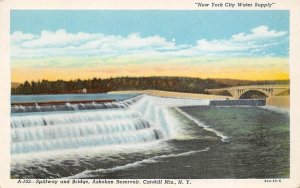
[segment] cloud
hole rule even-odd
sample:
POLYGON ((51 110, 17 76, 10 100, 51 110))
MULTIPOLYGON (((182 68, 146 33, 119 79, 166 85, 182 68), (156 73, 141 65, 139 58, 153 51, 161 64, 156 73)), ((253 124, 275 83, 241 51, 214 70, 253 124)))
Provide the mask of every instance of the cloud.
POLYGON ((262 25, 262 26, 257 27, 251 30, 251 34, 240 33, 232 36, 232 40, 238 42, 246 42, 256 40, 260 40, 273 39, 284 36, 288 33, 285 31, 278 31, 278 32, 274 30, 268 30, 270 29, 266 26, 262 25))
POLYGON ((197 41, 197 45, 194 49, 195 51, 213 53, 213 54, 217 53, 221 54, 226 53, 238 53, 246 55, 250 55, 257 54, 274 46, 279 45, 282 41, 283 37, 287 36, 287 31, 279 31, 271 30, 266 26, 263 25, 252 29, 250 34, 240 33, 233 35, 230 39, 226 40, 222 39, 223 40, 210 40, 202 39, 197 41))
POLYGON ((64 30, 61 29, 54 32, 50 31, 42 31, 40 35, 36 36, 19 31, 15 32, 11 35, 11 51, 12 57, 21 58, 59 56, 90 56, 117 55, 138 54, 142 52, 152 52, 168 50, 176 50, 182 46, 176 45, 174 41, 168 41, 164 38, 157 35, 146 37, 142 37, 137 33, 133 33, 125 37, 113 35, 105 35, 101 33, 94 34, 81 32, 76 34, 68 33, 64 30))
POLYGON ((42 31, 40 37, 36 38, 32 40, 28 40, 23 43, 23 46, 29 48, 56 47, 76 46, 81 44, 86 41, 92 40, 97 38, 97 35, 85 33, 80 32, 76 34, 68 33, 64 30, 60 29, 62 30, 57 30, 56 32, 46 31, 42 31))
POLYGON ((24 34, 24 33, 20 31, 17 31, 12 34, 11 35, 11 43, 14 44, 20 42, 24 42, 24 41, 33 39, 36 37, 32 34, 24 34))
POLYGON ((236 43, 229 40, 230 41, 224 40, 216 40, 208 41, 205 39, 204 39, 202 40, 197 41, 197 44, 196 49, 200 51, 209 52, 226 52, 235 51, 235 52, 239 51, 243 51, 248 50, 248 49, 253 47, 253 44, 243 45, 240 43, 236 43))
POLYGON ((156 56, 169 57, 208 56, 265 56, 269 54, 276 55, 279 47, 281 43, 287 43, 288 32, 284 31, 271 30, 266 26, 263 25, 252 29, 249 33, 240 33, 232 35, 229 39, 209 40, 204 38, 197 40, 195 45, 187 44, 177 44, 175 39, 169 40, 161 36, 157 35, 143 37, 138 33, 132 33, 127 36, 115 35, 108 35, 101 33, 86 33, 82 32, 76 33, 70 33, 62 29, 55 31, 43 31, 38 35, 17 31, 11 34, 11 54, 12 58, 33 58, 56 57, 62 56, 69 57, 77 56, 84 57, 113 57, 133 55, 138 55, 147 57, 156 56))

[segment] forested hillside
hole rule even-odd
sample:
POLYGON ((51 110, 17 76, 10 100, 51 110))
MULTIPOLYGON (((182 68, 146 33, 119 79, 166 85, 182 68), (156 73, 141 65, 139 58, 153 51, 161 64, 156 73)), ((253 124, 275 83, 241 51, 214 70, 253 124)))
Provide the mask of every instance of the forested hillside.
POLYGON ((253 81, 241 80, 219 79, 207 79, 184 77, 118 77, 114 78, 105 79, 95 78, 86 80, 82 80, 62 81, 64 80, 50 81, 45 80, 39 81, 26 81, 15 88, 11 88, 12 94, 48 94, 71 93, 81 93, 84 88, 86 89, 88 93, 102 93, 111 91, 130 90, 144 90, 148 89, 194 93, 206 93, 205 89, 228 87, 241 85, 266 84, 286 84, 290 82, 288 80, 270 81, 253 81))

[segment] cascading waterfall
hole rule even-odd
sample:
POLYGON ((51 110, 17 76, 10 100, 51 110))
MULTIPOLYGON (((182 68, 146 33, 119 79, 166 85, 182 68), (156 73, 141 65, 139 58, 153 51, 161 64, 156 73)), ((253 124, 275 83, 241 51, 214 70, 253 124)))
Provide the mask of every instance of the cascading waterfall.
POLYGON ((49 105, 39 106, 37 102, 36 105, 27 106, 21 105, 13 105, 11 108, 11 113, 18 113, 39 112, 60 111, 67 111, 88 110, 98 109, 119 108, 125 108, 129 106, 141 98, 141 96, 137 96, 130 99, 120 101, 116 102, 105 102, 101 103, 97 102, 82 103, 74 104, 67 102, 65 104, 53 105, 47 104, 49 105))
MULTIPOLYGON (((75 105, 66 104, 69 108, 63 111, 48 112, 18 113, 12 113, 11 122, 11 152, 13 155, 20 154, 29 154, 37 152, 55 151, 59 150, 85 148, 88 147, 100 147, 110 145, 121 145, 153 142, 157 140, 173 138, 176 127, 176 120, 170 114, 168 108, 170 104, 179 105, 183 103, 188 104, 190 100, 180 99, 164 99, 165 103, 158 97, 154 97, 145 95, 141 95, 127 100, 105 104, 106 108, 103 110, 103 105, 95 104, 83 104, 75 105), (95 109, 89 107, 93 105, 95 109), (72 111, 67 110, 72 108, 72 111)), ((32 112, 32 107, 24 107, 22 112, 32 112)), ((52 108, 48 111, 58 110, 57 107, 49 106, 43 109, 52 108)), ((191 101, 191 104, 195 104, 195 101, 191 101)))
MULTIPOLYGON (((240 107, 224 109, 206 106, 210 101, 204 100, 158 97, 146 95, 141 96, 124 101, 114 102, 114 105, 107 103, 105 108, 87 109, 83 103, 81 109, 41 112, 29 112, 28 107, 24 106, 24 112, 18 113, 11 113, 11 146, 10 175, 11 179, 32 179, 85 178, 98 180, 105 179, 118 179, 135 178, 139 179, 156 178, 170 179, 177 178, 187 178, 185 179, 218 177, 231 178, 246 178, 261 177, 261 171, 269 166, 263 164, 270 159, 270 155, 263 156, 258 175, 257 169, 247 168, 250 160, 255 165, 256 154, 251 153, 253 145, 249 145, 247 138, 258 139, 259 131, 257 127, 274 125, 271 135, 267 135, 269 140, 276 142, 278 134, 285 136, 289 134, 288 129, 289 117, 257 108, 244 108, 240 107), (245 160, 233 170, 226 171, 228 165, 233 167, 232 152, 237 152, 236 148, 242 148, 241 155, 245 160), (266 121, 264 126, 259 120, 254 121, 253 116, 261 115, 265 119, 271 117, 272 121, 266 121), (245 123, 249 129, 244 130, 243 126, 236 126, 245 123), (278 128, 284 132, 279 133, 278 128), (236 142, 241 140, 246 142, 236 142)), ((282 160, 281 153, 288 153, 288 148, 279 148, 283 152, 278 151, 278 144, 270 142, 268 146, 272 160, 282 160)), ((281 167, 272 169, 271 173, 276 175, 279 168, 288 171, 288 161, 287 159, 281 167)), ((260 151, 261 146, 257 146, 255 150, 260 151)), ((65 97, 61 99, 75 99, 65 97)), ((282 172, 277 175, 282 177, 282 172)), ((265 177, 269 177, 269 172, 265 177)))

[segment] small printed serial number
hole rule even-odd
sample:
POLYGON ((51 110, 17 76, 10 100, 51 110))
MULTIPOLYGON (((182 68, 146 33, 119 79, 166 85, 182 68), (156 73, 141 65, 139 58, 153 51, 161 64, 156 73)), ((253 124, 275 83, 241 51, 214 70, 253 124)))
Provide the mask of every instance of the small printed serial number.
POLYGON ((19 179, 17 183, 31 183, 31 180, 29 179, 19 179))
POLYGON ((279 183, 282 181, 279 179, 267 179, 269 180, 264 180, 265 183, 279 183))

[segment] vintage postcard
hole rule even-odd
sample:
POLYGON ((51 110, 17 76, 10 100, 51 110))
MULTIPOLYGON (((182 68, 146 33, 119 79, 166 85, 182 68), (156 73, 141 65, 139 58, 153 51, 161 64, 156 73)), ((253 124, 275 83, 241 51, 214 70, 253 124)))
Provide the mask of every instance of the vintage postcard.
POLYGON ((79 1, 30 1, 26 4, 20 1, 4 2, 0 3, 2 33, 1 43, 4 51, 1 64, 3 90, 1 92, 1 123, 4 128, 1 134, 3 156, 0 187, 73 186, 188 187, 214 187, 238 185, 242 187, 288 187, 295 188, 300 186, 299 165, 299 129, 297 121, 297 102, 299 75, 296 49, 299 41, 299 10, 297 1, 188 1, 184 2, 140 1, 97 1, 93 2, 79 1))

